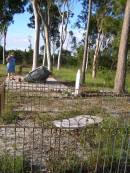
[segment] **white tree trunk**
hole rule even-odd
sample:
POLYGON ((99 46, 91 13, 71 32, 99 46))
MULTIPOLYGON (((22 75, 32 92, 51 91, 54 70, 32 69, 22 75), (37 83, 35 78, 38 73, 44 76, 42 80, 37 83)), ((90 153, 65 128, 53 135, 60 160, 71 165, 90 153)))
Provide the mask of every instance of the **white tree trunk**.
POLYGON ((57 70, 61 69, 60 68, 61 60, 61 56, 62 48, 63 46, 61 42, 60 44, 60 48, 58 53, 58 57, 57 70))
POLYGON ((92 4, 92 0, 89 0, 89 6, 88 13, 87 22, 87 26, 85 38, 84 52, 83 57, 82 67, 81 76, 81 82, 82 84, 85 83, 85 73, 86 69, 85 71, 86 67, 87 54, 88 50, 88 42, 89 28, 90 22, 91 12, 92 4))
POLYGON ((87 71, 88 67, 88 63, 89 53, 89 46, 87 52, 87 53, 86 66, 85 70, 87 71))
POLYGON ((4 35, 3 48, 3 64, 5 64, 5 57, 6 45, 6 39, 7 31, 4 31, 4 35))
POLYGON ((39 41, 40 33, 39 18, 37 9, 37 5, 36 0, 33 0, 31 1, 32 3, 34 13, 35 23, 35 34, 34 43, 33 58, 32 70, 35 70, 37 67, 37 63, 39 52, 39 41))
POLYGON ((46 49, 44 45, 43 59, 43 61, 42 65, 45 66, 46 56, 46 49))
POLYGON ((41 8, 40 7, 39 5, 38 7, 38 11, 41 18, 43 30, 45 39, 45 47, 46 51, 47 61, 48 70, 52 71, 51 58, 50 46, 49 33, 49 26, 50 22, 48 21, 50 21, 49 8, 47 14, 47 18, 46 20, 43 12, 41 8))
POLYGON ((53 68, 55 64, 55 50, 53 42, 52 43, 52 48, 53 52, 52 52, 53 64, 53 68))
POLYGON ((49 34, 49 33, 47 25, 46 26, 44 22, 44 29, 45 35, 44 33, 46 42, 45 46, 46 44, 46 48, 47 62, 48 70, 50 70, 51 72, 52 68, 51 63, 51 58, 50 47, 49 34))
POLYGON ((92 78, 94 79, 96 76, 97 69, 98 63, 99 54, 101 43, 102 45, 103 36, 101 39, 101 33, 99 32, 98 34, 96 46, 95 52, 93 60, 92 73, 92 78))
POLYGON ((57 66, 57 70, 61 69, 60 68, 61 56, 61 54, 63 46, 63 33, 64 35, 63 31, 64 27, 63 29, 64 21, 64 15, 63 13, 62 18, 61 28, 60 39, 60 46, 58 54, 58 59, 57 66))
POLYGON ((43 60, 42 65, 45 66, 46 58, 46 41, 42 30, 41 34, 44 42, 44 45, 43 56, 43 60))

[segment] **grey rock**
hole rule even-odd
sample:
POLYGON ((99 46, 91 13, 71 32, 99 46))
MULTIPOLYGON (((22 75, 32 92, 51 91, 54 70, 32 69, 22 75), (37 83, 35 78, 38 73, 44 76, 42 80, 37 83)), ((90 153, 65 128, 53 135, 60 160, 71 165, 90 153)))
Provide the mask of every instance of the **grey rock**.
POLYGON ((48 67, 42 66, 39 67, 32 71, 27 74, 24 78, 25 81, 28 82, 36 83, 37 82, 46 82, 47 79, 51 73, 47 68, 48 67))

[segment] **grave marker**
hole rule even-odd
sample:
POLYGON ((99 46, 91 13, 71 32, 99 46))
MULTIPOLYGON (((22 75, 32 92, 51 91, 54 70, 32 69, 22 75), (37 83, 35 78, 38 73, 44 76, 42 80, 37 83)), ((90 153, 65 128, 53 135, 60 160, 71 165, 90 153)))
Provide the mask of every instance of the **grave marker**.
POLYGON ((80 70, 79 68, 76 75, 75 88, 75 95, 76 97, 79 93, 80 83, 80 70))

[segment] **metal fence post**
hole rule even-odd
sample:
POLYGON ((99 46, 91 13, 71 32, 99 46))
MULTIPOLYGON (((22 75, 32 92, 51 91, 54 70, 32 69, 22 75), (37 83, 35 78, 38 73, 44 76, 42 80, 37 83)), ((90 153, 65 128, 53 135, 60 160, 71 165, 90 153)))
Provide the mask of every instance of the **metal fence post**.
POLYGON ((0 116, 2 114, 5 104, 5 85, 4 82, 1 86, 0 84, 0 116))
POLYGON ((1 104, 2 106, 1 101, 1 90, 0 92, 0 116, 2 112, 2 111, 1 104))

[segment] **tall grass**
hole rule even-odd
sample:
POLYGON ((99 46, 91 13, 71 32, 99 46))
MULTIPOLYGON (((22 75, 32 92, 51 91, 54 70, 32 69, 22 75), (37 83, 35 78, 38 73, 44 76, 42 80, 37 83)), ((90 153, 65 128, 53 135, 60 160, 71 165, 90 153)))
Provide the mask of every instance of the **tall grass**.
MULTIPOLYGON (((113 89, 114 85, 115 73, 115 71, 110 70, 106 69, 102 70, 98 70, 97 75, 95 79, 93 79, 91 73, 92 73, 90 69, 86 72, 85 84, 88 88, 89 89, 99 89, 104 88, 113 89)), ((54 76, 58 79, 62 80, 63 81, 75 81, 76 75, 78 69, 73 67, 69 68, 64 68, 66 67, 62 68, 58 71, 55 69, 54 70, 54 76)), ((129 71, 127 71, 126 78, 126 89, 129 93, 130 91, 130 75, 129 71)))
MULTIPOLYGON (((95 79, 93 79, 91 74, 91 70, 90 69, 87 73, 86 71, 86 76, 85 83, 87 84, 85 84, 88 88, 92 89, 96 88, 98 89, 103 87, 112 88, 113 88, 115 72, 114 71, 106 70, 99 70, 95 79)), ((75 81, 76 78, 77 68, 72 67, 70 68, 61 68, 58 72, 55 68, 54 71, 54 76, 58 79, 62 80, 63 81, 75 81)))
MULTIPOLYGON (((97 75, 95 79, 93 79, 91 73, 92 73, 90 69, 86 72, 85 86, 87 86, 89 90, 90 89, 98 89, 105 88, 112 89, 114 87, 115 71, 113 71, 106 69, 102 70, 98 70, 97 75)), ((62 67, 58 72, 55 67, 53 70, 53 76, 58 80, 63 81, 72 82, 74 83, 76 76, 76 75, 78 68, 74 67, 62 67)), ((0 80, 4 78, 2 77, 6 77, 7 73, 6 70, 6 65, 0 65, 0 80)), ((126 77, 126 89, 129 93, 130 91, 130 75, 128 70, 126 77)), ((24 75, 31 71, 31 67, 23 67, 22 70, 22 75, 24 75)), ((16 74, 18 73, 19 69, 19 65, 17 65, 16 68, 16 74)))

